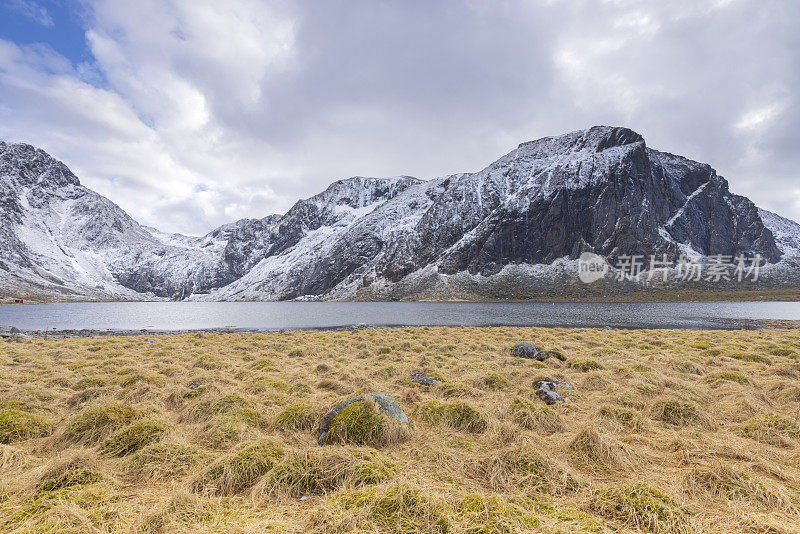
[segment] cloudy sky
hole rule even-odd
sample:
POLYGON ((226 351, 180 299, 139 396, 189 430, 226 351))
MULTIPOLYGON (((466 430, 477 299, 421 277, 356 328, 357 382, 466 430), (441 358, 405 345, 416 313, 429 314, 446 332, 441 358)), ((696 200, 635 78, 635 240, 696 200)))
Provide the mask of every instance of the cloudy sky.
POLYGON ((355 175, 382 176, 409 174, 422 178, 480 169, 524 141, 601 124, 626 125, 643 134, 650 146, 710 163, 731 182, 731 189, 776 212, 800 221, 800 2, 793 0, 574 0, 486 1, 376 0, 351 1, 179 0, 0 0, 0 139, 33 143, 66 162, 85 184, 112 199, 140 221, 168 231, 201 234, 227 221, 285 211, 299 198, 318 193, 334 180, 355 175))

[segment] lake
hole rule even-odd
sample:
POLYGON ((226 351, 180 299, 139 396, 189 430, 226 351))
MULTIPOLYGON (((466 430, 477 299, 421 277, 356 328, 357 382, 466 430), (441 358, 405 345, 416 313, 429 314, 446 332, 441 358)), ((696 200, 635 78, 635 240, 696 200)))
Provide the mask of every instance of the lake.
POLYGON ((655 328, 750 328, 767 321, 800 321, 800 302, 665 302, 607 303, 585 302, 574 303, 510 302, 475 303, 471 302, 110 302, 106 303, 63 303, 32 305, 0 305, 0 326, 15 326, 23 330, 78 330, 82 329, 119 331, 146 330, 155 331, 208 330, 217 329, 264 330, 326 328, 342 328, 361 324, 372 326, 523 326, 570 327, 655 328))

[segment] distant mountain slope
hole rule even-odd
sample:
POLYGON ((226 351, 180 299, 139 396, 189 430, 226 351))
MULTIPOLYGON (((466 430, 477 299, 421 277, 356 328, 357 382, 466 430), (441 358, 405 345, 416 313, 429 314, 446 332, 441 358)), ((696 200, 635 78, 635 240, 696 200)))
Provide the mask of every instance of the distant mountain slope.
POLYGON ((572 262, 586 250, 605 256, 691 253, 701 255, 759 254, 773 265, 773 283, 779 283, 782 266, 794 267, 800 252, 800 225, 754 206, 747 198, 730 193, 727 182, 708 165, 648 148, 640 135, 626 128, 598 127, 525 143, 482 170, 424 181, 412 177, 376 178, 356 177, 336 182, 322 193, 298 202, 285 214, 227 224, 201 238, 167 234, 140 225, 113 203, 83 186, 64 164, 29 145, 0 143, 0 294, 53 298, 273 300, 299 298, 459 298, 463 292, 500 297, 566 292, 575 281, 572 262))

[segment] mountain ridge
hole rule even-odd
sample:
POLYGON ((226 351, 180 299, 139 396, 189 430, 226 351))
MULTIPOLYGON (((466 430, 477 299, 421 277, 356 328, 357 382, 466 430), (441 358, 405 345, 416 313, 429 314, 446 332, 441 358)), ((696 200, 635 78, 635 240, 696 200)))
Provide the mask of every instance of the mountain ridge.
POLYGON ((454 279, 492 297, 492 284, 519 284, 520 298, 543 291, 568 293, 574 282, 574 262, 583 251, 611 257, 627 254, 761 255, 773 269, 773 283, 780 285, 785 270, 796 268, 791 259, 800 254, 800 225, 755 206, 749 199, 735 194, 710 165, 648 147, 643 137, 629 128, 600 126, 524 143, 478 172, 454 174, 424 181, 407 175, 388 178, 354 177, 336 181, 319 194, 298 201, 285 213, 227 223, 201 237, 168 234, 140 225, 113 202, 83 186, 66 165, 31 145, 0 142, 0 237, 7 246, 0 252, 0 293, 72 299, 116 299, 279 300, 301 298, 408 298, 420 294, 419 287, 434 287, 438 298, 457 298, 464 288, 453 289, 454 279))

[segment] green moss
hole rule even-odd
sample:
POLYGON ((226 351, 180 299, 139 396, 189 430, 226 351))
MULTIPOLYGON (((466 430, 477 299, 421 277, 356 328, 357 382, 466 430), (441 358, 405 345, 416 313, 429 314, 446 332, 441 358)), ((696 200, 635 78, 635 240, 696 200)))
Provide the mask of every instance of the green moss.
POLYGON ((316 526, 334 531, 380 532, 395 534, 418 533, 444 534, 450 532, 451 528, 446 505, 440 500, 432 497, 422 490, 404 485, 391 485, 338 491, 324 507, 315 514, 313 521, 316 526))
POLYGON ((89 377, 85 377, 79 380, 74 384, 73 389, 80 391, 90 388, 97 387, 101 387, 105 386, 107 382, 105 378, 100 376, 91 376, 89 377))
POLYGON ((723 372, 715 373, 705 376, 705 382, 727 381, 732 381, 744 385, 749 385, 752 383, 750 379, 743 374, 739 372, 733 371, 727 371, 723 372))
POLYGON ((168 425, 162 421, 151 419, 136 422, 119 432, 109 439, 102 445, 101 450, 103 453, 115 456, 126 456, 136 452, 146 446, 156 442, 162 439, 168 430, 168 425))
POLYGON ((760 354, 750 353, 732 353, 729 357, 742 361, 749 362, 760 363, 768 365, 772 365, 773 363, 771 359, 767 357, 760 354))
POLYGON ((510 385, 509 380, 497 373, 491 373, 477 380, 477 384, 480 388, 493 391, 497 391, 505 389, 510 385))
POLYGON ((90 445, 98 442, 131 422, 136 418, 137 414, 132 408, 119 404, 108 404, 90 408, 70 420, 67 424, 63 434, 63 439, 68 442, 90 445))
POLYGON ((237 493, 249 488, 262 476, 272 469, 280 458, 284 455, 284 445, 271 441, 257 441, 244 444, 235 452, 221 459, 194 480, 191 488, 195 491, 209 491, 222 495, 229 495, 237 493))
POLYGON ((549 434, 566 431, 566 427, 560 417, 554 410, 547 406, 539 404, 535 404, 529 400, 517 397, 512 402, 509 409, 513 420, 522 427, 531 430, 538 430, 549 434))
POLYGON ((205 394, 209 389, 207 385, 200 385, 183 393, 182 397, 185 399, 193 399, 205 394))
POLYGON ((359 401, 351 404, 342 409, 331 422, 329 430, 325 438, 325 443, 350 443, 358 445, 367 445, 380 446, 394 442, 401 441, 408 436, 408 425, 395 420, 381 413, 373 403, 359 401))
POLYGON ((287 405, 276 417, 274 425, 276 429, 286 431, 313 430, 319 421, 318 415, 315 409, 307 403, 300 402, 287 405))
POLYGON ((690 513, 687 508, 660 490, 643 484, 624 484, 604 487, 594 492, 589 503, 590 510, 604 517, 620 522, 628 527, 651 533, 666 533, 687 534, 693 530, 690 521, 690 513))
POLYGON ((104 476, 96 471, 85 466, 75 465, 68 468, 63 471, 56 474, 41 481, 37 488, 37 493, 58 491, 67 488, 71 488, 77 486, 90 484, 104 480, 104 476))
POLYGON ((127 466, 127 470, 130 475, 144 477, 155 480, 165 480, 187 474, 204 458, 203 454, 196 448, 189 446, 171 443, 154 443, 144 447, 132 456, 127 466))
POLYGON ((303 495, 320 494, 347 486, 356 487, 387 482, 398 472, 393 462, 376 451, 351 449, 337 450, 322 448, 310 453, 296 454, 289 458, 285 458, 269 472, 267 484, 271 492, 278 494, 286 494, 298 497, 303 495))
POLYGON ((471 534, 509 534, 536 528, 540 524, 535 516, 518 504, 509 501, 499 494, 469 494, 462 498, 456 507, 458 522, 463 525, 463 532, 471 534))
POLYGON ((710 422, 700 411, 696 404, 687 402, 672 400, 657 403, 653 408, 653 417, 658 420, 665 422, 669 424, 681 426, 686 425, 699 424, 708 427, 710 426, 710 422))
POLYGON ((800 425, 796 420, 786 417, 774 414, 763 414, 755 417, 747 421, 743 426, 741 430, 743 435, 761 442, 778 445, 788 445, 785 439, 800 439, 800 425))
POLYGON ((227 366, 224 360, 220 356, 212 355, 203 355, 198 358, 192 367, 210 370, 223 368, 227 366))
POLYGON ((30 413, 11 407, 6 407, 0 406, 0 443, 6 444, 46 436, 52 432, 53 425, 49 420, 42 416, 30 413))
POLYGON ((130 373, 126 373, 113 381, 116 384, 124 388, 128 388, 144 384, 160 387, 165 384, 165 380, 163 377, 156 374, 144 374, 137 372, 130 373))
POLYGON ((774 356, 785 357, 791 357, 796 355, 797 353, 795 350, 786 348, 776 348, 772 350, 771 349, 770 354, 774 356))
POLYGON ((479 433, 485 431, 488 426, 488 422, 484 416, 474 408, 465 402, 458 401, 446 403, 442 403, 437 401, 430 401, 419 405, 418 412, 420 419, 430 424, 448 426, 453 428, 470 432, 479 433))
POLYGON ((567 364, 567 366, 573 369, 585 372, 596 370, 602 370, 604 367, 598 362, 594 360, 590 359, 571 359, 567 364))
POLYGON ((255 402, 240 395, 234 393, 201 402, 191 408, 188 413, 189 418, 194 421, 206 421, 223 416, 228 421, 240 421, 254 427, 264 427, 266 424, 266 419, 258 409, 255 402))

